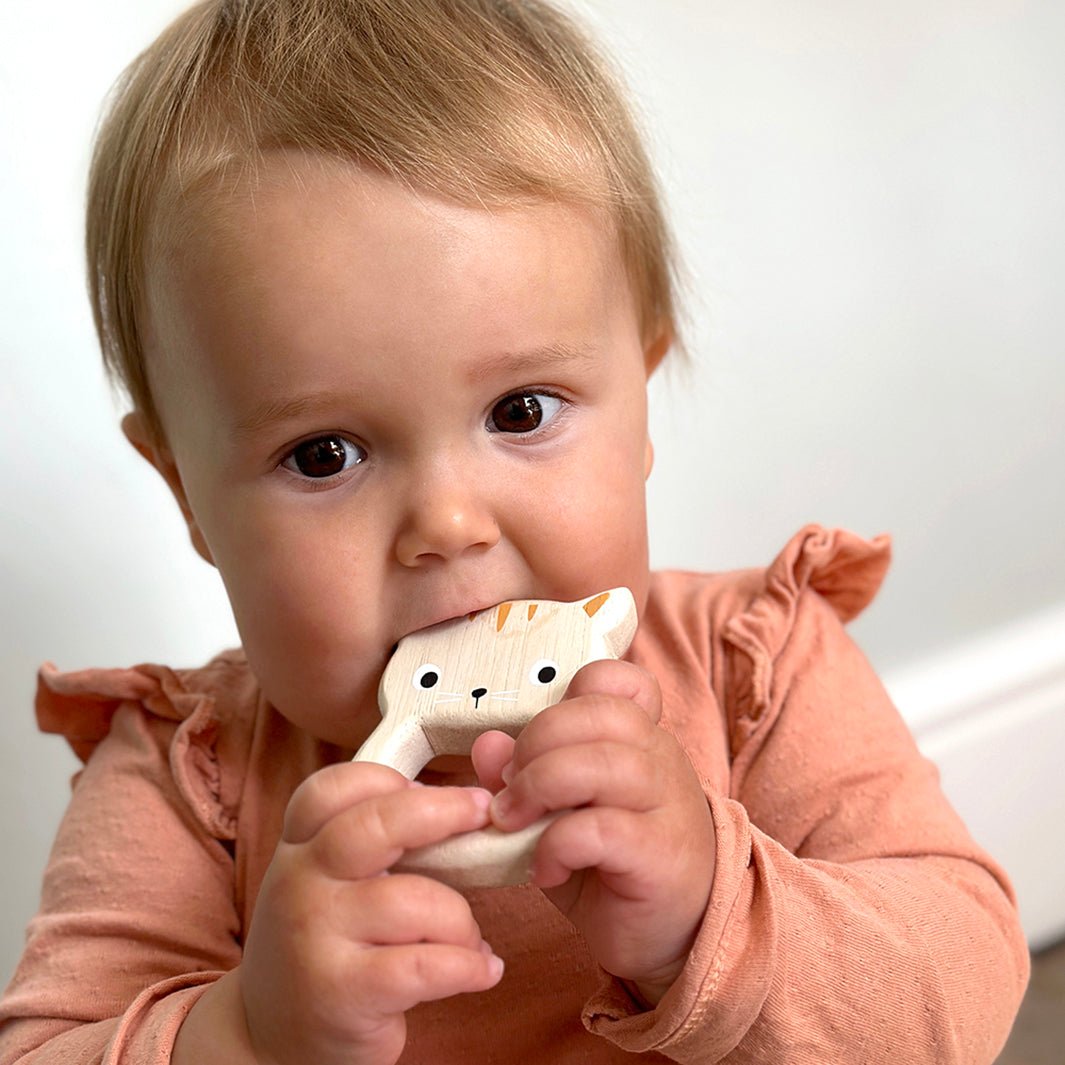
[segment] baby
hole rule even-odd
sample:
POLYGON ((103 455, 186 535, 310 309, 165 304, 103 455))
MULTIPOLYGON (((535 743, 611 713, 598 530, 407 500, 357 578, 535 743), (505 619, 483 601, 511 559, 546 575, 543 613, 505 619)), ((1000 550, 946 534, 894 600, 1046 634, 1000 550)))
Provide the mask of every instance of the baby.
POLYGON ((313 1065, 656 1061, 754 1063, 991 1063, 1005 1039, 1025 984, 1028 957, 1005 876, 968 836, 868 665, 841 629, 873 596, 887 566, 887 544, 808 527, 765 570, 719 575, 649 572, 644 487, 654 459, 646 419, 646 383, 675 343, 672 254, 651 170, 619 88, 570 19, 540 0, 204 0, 173 24, 126 73, 100 134, 90 182, 88 237, 92 298, 106 360, 133 400, 122 429, 171 487, 196 550, 222 573, 243 645, 197 670, 42 671, 37 711, 44 728, 64 733, 86 761, 56 843, 25 954, 0 1007, 0 1061, 313 1065), (613 588, 631 589, 641 624, 625 660, 593 662, 517 737, 486 731, 465 759, 432 762, 418 785, 383 765, 350 761, 380 719, 375 691, 394 646, 411 632, 510 600, 578 600, 613 588), (432 878, 390 870, 406 852, 487 826, 513 832, 559 810, 536 849, 529 885, 460 891, 432 878))

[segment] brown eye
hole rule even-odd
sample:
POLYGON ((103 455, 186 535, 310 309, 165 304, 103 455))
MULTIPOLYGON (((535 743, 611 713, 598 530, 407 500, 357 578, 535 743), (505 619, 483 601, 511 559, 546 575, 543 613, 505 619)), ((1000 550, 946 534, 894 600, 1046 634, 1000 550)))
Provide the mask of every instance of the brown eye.
POLYGON ((562 402, 558 397, 543 393, 530 393, 515 393, 500 400, 492 409, 490 417, 490 427, 492 431, 514 434, 529 433, 541 427, 546 421, 550 421, 561 407, 562 402))
POLYGON ((329 435, 306 441, 296 446, 283 463, 285 467, 308 478, 321 479, 332 477, 363 461, 366 455, 358 446, 338 435, 329 435))

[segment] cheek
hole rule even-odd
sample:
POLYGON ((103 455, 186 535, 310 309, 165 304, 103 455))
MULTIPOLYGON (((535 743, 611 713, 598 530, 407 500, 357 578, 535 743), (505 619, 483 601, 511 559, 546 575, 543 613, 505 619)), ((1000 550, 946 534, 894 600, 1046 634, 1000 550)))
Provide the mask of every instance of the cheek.
POLYGON ((331 671, 361 652, 374 651, 369 613, 359 607, 375 594, 370 586, 372 569, 359 555, 350 528, 333 529, 344 523, 309 520, 302 515, 287 524, 275 510, 271 519, 234 523, 213 544, 216 563, 224 581, 240 633, 250 656, 262 661, 265 668, 305 664, 331 671))
POLYGON ((585 451, 580 461, 562 464, 549 494, 545 492, 541 507, 531 514, 527 529, 538 538, 539 559, 558 577, 558 582, 579 592, 560 596, 566 599, 620 585, 628 586, 637 596, 647 580, 647 535, 643 445, 620 439, 605 443, 603 447, 585 451))
POLYGON ((224 574, 245 653, 266 698, 286 719, 321 739, 346 748, 357 748, 378 719, 377 686, 387 658, 368 612, 359 606, 375 594, 332 567, 313 567, 281 554, 261 571, 258 566, 238 565, 239 577, 224 574))

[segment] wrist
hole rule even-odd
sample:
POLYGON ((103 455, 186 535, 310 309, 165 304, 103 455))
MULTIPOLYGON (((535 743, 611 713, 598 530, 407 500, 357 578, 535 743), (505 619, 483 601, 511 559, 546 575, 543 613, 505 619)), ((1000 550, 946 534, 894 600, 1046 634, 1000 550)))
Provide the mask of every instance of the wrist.
POLYGON ((671 985, 654 982, 627 980, 622 982, 635 1004, 643 1011, 651 1011, 655 1009, 671 985))
POLYGON ((211 1065, 216 1062, 220 1065, 269 1065, 256 1056, 249 1037, 237 969, 223 976, 202 995, 192 1008, 179 1029, 171 1057, 171 1065, 211 1065))
POLYGON ((673 964, 641 978, 629 978, 621 981, 636 1004, 645 1011, 655 1010, 682 972, 687 959, 686 957, 673 964))

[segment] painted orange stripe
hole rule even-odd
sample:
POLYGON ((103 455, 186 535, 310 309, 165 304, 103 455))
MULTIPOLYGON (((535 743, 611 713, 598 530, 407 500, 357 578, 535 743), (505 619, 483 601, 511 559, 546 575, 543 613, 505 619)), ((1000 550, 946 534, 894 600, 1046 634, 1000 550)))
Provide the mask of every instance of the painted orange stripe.
POLYGON ((610 596, 610 592, 604 592, 585 603, 583 608, 589 617, 593 617, 608 600, 610 596))

